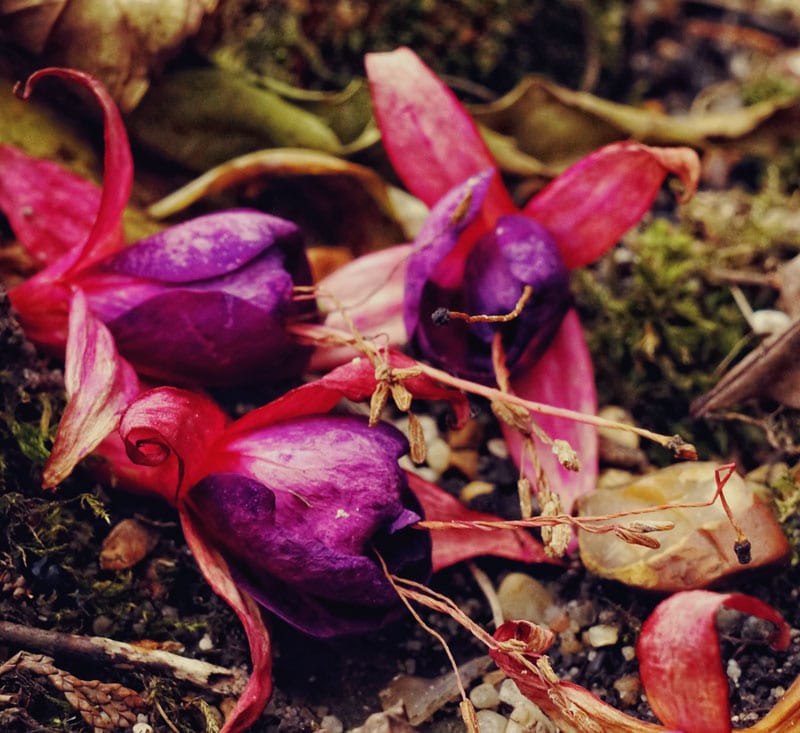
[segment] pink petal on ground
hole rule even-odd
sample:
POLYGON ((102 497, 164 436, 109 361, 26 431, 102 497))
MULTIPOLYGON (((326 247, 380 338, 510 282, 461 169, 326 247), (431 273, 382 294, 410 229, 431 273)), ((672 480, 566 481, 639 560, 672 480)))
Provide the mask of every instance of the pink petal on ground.
MULTIPOLYGON (((445 529, 430 529, 432 541, 432 563, 434 572, 461 561, 484 555, 493 555, 527 563, 540 562, 558 563, 545 554, 544 547, 523 528, 495 529, 445 529)), ((429 482, 412 472, 406 472, 409 485, 422 506, 427 521, 501 521, 500 517, 470 510, 455 498, 436 485, 429 482)))
MULTIPOLYGON (((366 357, 361 356, 337 368, 320 378, 292 390, 281 397, 249 413, 232 424, 226 432, 226 440, 230 440, 237 436, 284 420, 312 414, 320 414, 330 411, 343 397, 355 401, 368 400, 376 388, 375 367, 366 357)), ((401 380, 415 399, 448 401, 454 412, 456 425, 463 425, 469 417, 469 404, 461 392, 442 386, 423 374, 401 380)), ((388 359, 392 370, 412 367, 416 364, 414 360, 398 352, 389 352, 388 359)))
POLYGON ((179 504, 184 493, 205 474, 204 464, 212 445, 222 434, 228 419, 224 412, 209 398, 201 394, 171 387, 158 387, 142 394, 129 405, 122 416, 119 431, 124 441, 129 458, 135 463, 148 468, 141 490, 151 490, 173 504, 179 504))
MULTIPOLYGON (((402 244, 361 256, 341 267, 317 283, 318 301, 328 314, 324 325, 349 332, 352 326, 362 336, 370 339, 374 337, 380 345, 392 348, 401 348, 408 342, 403 319, 403 304, 405 285, 406 262, 412 250, 412 244, 402 244)), ((335 347, 319 347, 312 358, 311 371, 326 371, 347 361, 358 355, 357 351, 350 346, 335 347)))
MULTIPOLYGON (((391 52, 366 54, 365 62, 375 113, 386 151, 396 171, 409 191, 430 207, 452 188, 487 168, 496 168, 496 163, 482 139, 475 123, 455 96, 412 50, 404 47, 391 52)), ((500 215, 517 211, 498 174, 496 174, 484 205, 487 224, 494 221, 500 215)))
POLYGON ((585 733, 590 730, 605 733, 668 733, 667 729, 662 726, 644 722, 627 715, 601 700, 579 685, 561 680, 539 667, 537 663, 552 642, 552 636, 540 627, 525 621, 508 621, 497 629, 493 637, 500 642, 514 642, 514 647, 490 649, 490 654, 500 669, 515 681, 521 693, 539 706, 562 733, 585 733), (527 644, 528 650, 520 650, 521 643, 527 644))
POLYGON ((641 678, 654 713, 668 726, 681 729, 687 733, 727 733, 731 730, 727 678, 721 661, 716 620, 717 613, 722 606, 762 618, 776 625, 776 629, 769 642, 775 650, 786 650, 790 640, 790 627, 774 609, 755 598, 737 593, 723 594, 700 590, 677 593, 659 604, 643 625, 637 646, 641 678))
POLYGON ((94 184, 70 172, 54 162, 30 156, 23 151, 8 145, 0 145, 0 208, 6 215, 16 236, 28 253, 43 265, 51 264, 74 247, 85 242, 96 218, 101 198, 101 189, 94 184))
POLYGON ((51 453, 43 471, 43 488, 53 488, 70 474, 76 464, 96 447, 117 427, 121 414, 140 391, 139 381, 131 365, 118 354, 113 338, 107 328, 88 311, 84 294, 76 289, 71 304, 66 352, 65 379, 69 401, 60 422, 51 453))
POLYGON ((185 511, 181 511, 180 515, 185 538, 202 573, 211 587, 236 613, 244 628, 249 642, 252 665, 250 677, 233 710, 229 713, 220 733, 237 733, 245 731, 256 721, 267 704, 272 692, 272 666, 270 637, 258 605, 249 595, 239 590, 232 578, 227 563, 217 550, 207 543, 194 519, 185 511))
POLYGON ((90 233, 81 247, 76 247, 71 255, 65 259, 58 271, 63 274, 70 270, 81 268, 121 248, 124 243, 122 237, 122 213, 130 196, 133 177, 133 164, 127 135, 118 109, 105 88, 99 81, 89 74, 78 70, 62 68, 44 68, 30 76, 19 94, 24 99, 29 97, 34 87, 42 78, 53 76, 78 84, 91 92, 100 107, 104 117, 104 177, 100 207, 90 233))
POLYGON ((528 203, 523 212, 546 227, 558 243, 565 264, 572 269, 591 263, 616 244, 622 235, 639 221, 651 206, 666 176, 671 172, 680 178, 684 187, 682 199, 689 199, 697 187, 700 169, 698 155, 689 148, 655 148, 632 142, 620 142, 603 147, 570 167, 528 203))
MULTIPOLYGON (((596 394, 592 364, 579 319, 575 311, 571 309, 567 314, 556 337, 540 361, 530 369, 514 376, 511 382, 512 392, 528 400, 593 415, 597 412, 596 394)), ((569 471, 561 466, 550 447, 536 439, 537 454, 551 485, 551 489, 560 497, 565 511, 570 512, 576 498, 595 489, 598 467, 598 441, 595 427, 563 418, 537 413, 534 418, 539 425, 551 438, 566 440, 577 453, 581 463, 581 471, 569 471)), ((523 440, 518 432, 502 423, 503 433, 514 461, 519 467, 522 454, 523 440)), ((526 459, 526 472, 530 477, 535 475, 526 459)))

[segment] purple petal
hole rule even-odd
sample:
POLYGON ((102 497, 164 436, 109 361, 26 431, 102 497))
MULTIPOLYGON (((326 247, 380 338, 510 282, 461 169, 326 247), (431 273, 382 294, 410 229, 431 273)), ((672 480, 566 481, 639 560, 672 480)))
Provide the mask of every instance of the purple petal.
POLYGON ((373 555, 373 547, 385 558, 392 572, 422 579, 430 572, 430 540, 427 533, 407 528, 419 518, 419 507, 411 495, 396 459, 406 448, 404 436, 389 426, 368 427, 363 419, 346 416, 313 416, 271 426, 233 441, 214 461, 216 471, 198 483, 188 495, 193 511, 224 552, 239 581, 259 602, 303 631, 322 637, 376 628, 399 610, 399 599, 373 555))
POLYGON ((176 225, 143 240, 101 263, 102 272, 128 275, 163 283, 187 283, 221 276, 238 269, 278 242, 300 248, 298 227, 291 222, 269 215, 247 210, 232 210, 207 215, 176 225))
POLYGON ((404 309, 404 320, 407 333, 411 339, 418 327, 423 290, 445 258, 455 247, 462 232, 476 217, 488 190, 494 171, 488 170, 469 179, 446 194, 432 210, 414 242, 414 247, 407 264, 404 309))

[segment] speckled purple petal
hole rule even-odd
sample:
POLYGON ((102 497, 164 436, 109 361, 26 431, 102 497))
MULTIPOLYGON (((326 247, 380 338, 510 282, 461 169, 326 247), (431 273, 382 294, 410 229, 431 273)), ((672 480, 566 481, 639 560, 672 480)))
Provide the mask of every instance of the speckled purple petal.
MULTIPOLYGON (((121 254, 78 276, 94 313, 107 324, 115 338, 119 351, 142 374, 182 384, 231 385, 243 382, 275 382, 295 375, 305 368, 312 350, 298 344, 283 331, 286 320, 295 316, 315 313, 314 302, 293 300, 293 286, 311 283, 309 269, 296 227, 289 222, 250 212, 229 212, 217 217, 221 265, 216 276, 193 281, 183 280, 175 270, 179 258, 173 245, 179 242, 189 243, 182 234, 173 241, 147 239, 121 254), (146 279, 160 259, 165 259, 165 273, 172 263, 172 279, 146 279), (262 235, 272 237, 258 244, 247 232, 260 221, 262 235), (242 244, 231 244, 230 236, 243 235, 242 244), (289 233, 282 239, 274 238, 281 230, 289 233), (159 241, 167 252, 156 252, 159 241), (130 272, 121 272, 124 264, 130 272), (142 247, 142 257, 135 253, 142 247)), ((198 262, 199 247, 188 246, 184 263, 193 274, 211 272, 204 262, 198 262)), ((200 230, 210 231, 206 223, 200 230)), ((203 254, 213 256, 213 249, 203 254)))
POLYGON ((470 178, 462 184, 454 188, 436 204, 419 232, 407 264, 403 316, 407 334, 412 338, 418 328, 423 290, 445 257, 454 249, 462 232, 476 218, 488 190, 495 171, 490 169, 470 178))
POLYGON ((242 586, 266 607, 300 629, 320 637, 377 628, 400 609, 399 600, 372 553, 373 546, 385 558, 392 572, 423 580, 430 571, 430 540, 427 533, 409 528, 421 514, 396 460, 406 447, 404 437, 388 424, 370 428, 362 418, 324 415, 307 417, 279 424, 236 439, 214 461, 215 471, 192 488, 188 501, 207 532, 223 550, 242 586))
POLYGON ((290 238, 297 239, 296 246, 300 247, 298 227, 293 223, 264 213, 247 210, 230 210, 202 216, 174 226, 140 241, 116 255, 103 261, 100 267, 105 273, 115 273, 165 283, 184 283, 215 278, 238 269, 278 242, 290 238))

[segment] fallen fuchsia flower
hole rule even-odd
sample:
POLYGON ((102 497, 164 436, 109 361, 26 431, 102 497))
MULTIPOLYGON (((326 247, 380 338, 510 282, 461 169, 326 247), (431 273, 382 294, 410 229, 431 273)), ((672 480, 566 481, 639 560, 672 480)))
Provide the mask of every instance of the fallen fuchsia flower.
MULTIPOLYGON (((740 594, 720 594, 707 591, 680 592, 661 603, 643 625, 637 647, 641 677, 651 708, 667 727, 646 723, 617 710, 578 685, 557 679, 543 654, 555 638, 540 627, 527 622, 509 621, 496 631, 494 637, 500 644, 489 652, 500 668, 516 682, 521 692, 542 708, 564 733, 644 733, 670 731, 681 733, 731 733, 727 680, 720 657, 719 640, 715 624, 717 612, 724 606, 765 619, 777 627, 769 641, 773 649, 786 650, 790 640, 790 628, 776 611, 757 599, 740 594)), ((765 719, 746 731, 789 731, 800 710, 800 689, 796 682, 787 695, 765 719)))
POLYGON ((283 325, 290 319, 313 316, 316 307, 312 300, 297 301, 293 297, 293 286, 310 284, 311 278, 299 231, 293 223, 257 211, 236 210, 207 215, 172 227, 123 249, 121 217, 131 189, 132 165, 126 135, 117 110, 97 81, 82 72, 48 68, 31 76, 24 91, 25 96, 42 76, 53 75, 81 84, 93 92, 104 110, 106 126, 105 184, 96 209, 82 203, 70 211, 64 200, 98 202, 97 188, 45 161, 39 161, 7 146, 0 146, 0 207, 8 216, 21 242, 39 259, 49 261, 44 270, 8 292, 28 337, 57 354, 63 352, 66 341, 69 303, 75 286, 83 290, 89 306, 108 326, 122 355, 143 375, 175 383, 222 385, 280 380, 297 375, 305 367, 311 352, 286 334, 283 325))
MULTIPOLYGON (((654 148, 631 142, 610 144, 573 165, 520 210, 515 206, 472 119, 450 91, 412 51, 404 47, 390 53, 367 54, 366 63, 376 117, 388 155, 406 188, 434 210, 418 236, 407 266, 404 318, 409 340, 428 359, 452 372, 486 380, 492 379, 490 350, 495 334, 501 334, 514 391, 528 399, 585 412, 597 410, 592 368, 580 325, 569 306, 568 270, 590 263, 612 247, 648 210, 669 172, 680 176, 688 198, 696 187, 700 170, 697 155, 688 148, 654 148), (516 315, 505 322, 468 323, 447 313, 455 311, 464 315, 516 315)), ((594 485, 596 438, 594 429, 545 418, 540 426, 574 445, 585 468, 576 475, 561 471, 559 493, 568 510, 574 497, 594 485)), ((542 451, 548 473, 560 472, 557 463, 542 451)), ((507 431, 513 454, 519 459, 520 441, 507 431)))

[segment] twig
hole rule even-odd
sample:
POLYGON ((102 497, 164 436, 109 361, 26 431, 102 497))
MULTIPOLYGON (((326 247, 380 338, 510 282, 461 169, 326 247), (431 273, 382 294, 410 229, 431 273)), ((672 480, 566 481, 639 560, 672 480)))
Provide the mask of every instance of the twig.
POLYGON ((156 673, 167 674, 198 687, 226 696, 238 696, 244 688, 246 680, 241 672, 160 650, 148 650, 130 644, 101 637, 75 635, 29 627, 0 620, 0 640, 21 648, 43 652, 51 656, 67 656, 78 657, 120 668, 137 668, 156 673))

